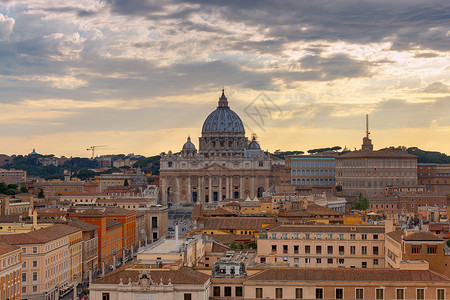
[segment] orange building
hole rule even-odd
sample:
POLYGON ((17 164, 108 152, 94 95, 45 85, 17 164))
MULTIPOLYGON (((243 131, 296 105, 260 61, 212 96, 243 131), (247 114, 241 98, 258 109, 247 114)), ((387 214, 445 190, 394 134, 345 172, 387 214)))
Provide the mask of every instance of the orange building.
POLYGON ((118 239, 121 241, 122 236, 122 232, 116 232, 119 230, 113 230, 108 232, 107 221, 106 216, 99 210, 91 209, 77 215, 78 219, 88 223, 93 224, 98 226, 98 265, 101 266, 104 261, 106 265, 112 263, 114 255, 113 251, 114 247, 111 244, 118 239))
POLYGON ((99 226, 98 233, 98 257, 99 265, 100 267, 103 260, 107 264, 113 263, 114 254, 117 259, 122 256, 123 250, 130 249, 136 245, 136 213, 137 212, 115 207, 108 207, 100 209, 91 209, 76 213, 70 214, 85 222, 99 226))
POLYGON ((0 300, 21 300, 21 285, 22 251, 19 247, 7 244, 0 243, 0 300))

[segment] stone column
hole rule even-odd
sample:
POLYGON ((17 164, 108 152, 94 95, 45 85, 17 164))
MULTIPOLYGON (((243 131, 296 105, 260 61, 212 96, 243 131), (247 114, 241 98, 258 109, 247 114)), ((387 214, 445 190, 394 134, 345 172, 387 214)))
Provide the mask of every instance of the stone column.
POLYGON ((209 203, 212 203, 213 202, 212 193, 212 184, 213 176, 209 176, 209 203))
POLYGON ((113 270, 117 269, 116 268, 116 255, 114 252, 113 261, 113 270))

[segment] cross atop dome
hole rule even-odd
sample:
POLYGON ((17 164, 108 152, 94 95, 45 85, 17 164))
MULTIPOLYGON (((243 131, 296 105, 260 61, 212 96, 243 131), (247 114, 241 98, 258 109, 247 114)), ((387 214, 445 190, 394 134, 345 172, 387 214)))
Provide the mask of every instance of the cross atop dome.
POLYGON ((219 97, 218 108, 222 107, 224 108, 228 108, 229 106, 228 107, 228 102, 226 97, 224 93, 224 89, 222 89, 222 94, 220 98, 219 97))

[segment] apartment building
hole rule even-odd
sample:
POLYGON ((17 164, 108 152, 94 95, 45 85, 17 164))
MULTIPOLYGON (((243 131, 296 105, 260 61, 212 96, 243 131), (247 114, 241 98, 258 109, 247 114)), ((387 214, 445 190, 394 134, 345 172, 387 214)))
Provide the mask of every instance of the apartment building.
POLYGON ((82 247, 81 246, 81 230, 67 225, 55 224, 55 225, 26 233, 18 234, 14 234, 0 235, 0 242, 11 244, 21 248, 23 261, 21 278, 22 286, 22 299, 58 299, 59 295, 72 286, 81 280, 82 247))
POLYGON ((269 268, 240 280, 235 278, 231 279, 211 278, 210 300, 227 299, 243 299, 247 300, 262 299, 415 299, 448 299, 450 292, 450 280, 440 274, 427 270, 360 269, 331 269, 309 268, 269 268))
POLYGON ((12 184, 16 184, 18 185, 22 183, 26 182, 27 175, 26 177, 26 171, 18 170, 10 169, 12 170, 1 169, 0 167, 0 183, 3 183, 7 185, 12 184))
POLYGON ((21 287, 21 279, 20 281, 22 270, 22 252, 20 248, 16 246, 3 243, 0 243, 0 300, 22 300, 21 287))
POLYGON ((422 268, 429 269, 442 274, 446 276, 450 276, 450 252, 445 244, 445 240, 441 237, 429 232, 409 231, 404 232, 400 230, 397 230, 386 234, 386 267, 389 268, 401 269, 414 268, 422 268))
POLYGON ((68 225, 78 228, 82 231, 82 278, 85 280, 89 278, 89 274, 98 270, 98 230, 99 226, 95 225, 75 219, 71 219, 68 221, 68 225))
POLYGON ((385 231, 384 226, 360 225, 276 225, 265 233, 260 234, 257 240, 257 262, 270 264, 279 263, 285 263, 291 266, 297 266, 307 268, 384 268, 384 240, 385 231))
POLYGON ((376 194, 384 194, 386 186, 417 186, 417 156, 412 155, 402 151, 384 149, 376 151, 368 150, 354 151, 336 157, 336 182, 342 189, 344 195, 353 196, 363 195, 368 196, 376 194))

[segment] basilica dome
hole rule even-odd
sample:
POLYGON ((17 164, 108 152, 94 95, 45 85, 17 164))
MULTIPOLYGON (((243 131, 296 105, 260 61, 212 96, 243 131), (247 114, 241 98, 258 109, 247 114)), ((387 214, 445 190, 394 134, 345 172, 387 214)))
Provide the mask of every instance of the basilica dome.
POLYGON ((222 94, 219 100, 219 104, 216 109, 207 117, 203 125, 202 130, 202 134, 209 133, 234 133, 245 134, 244 126, 241 120, 237 114, 229 108, 227 99, 224 94, 224 90, 222 90, 222 94))

